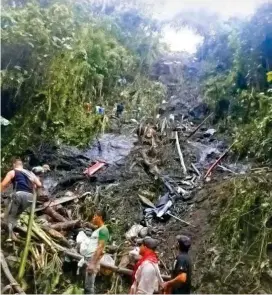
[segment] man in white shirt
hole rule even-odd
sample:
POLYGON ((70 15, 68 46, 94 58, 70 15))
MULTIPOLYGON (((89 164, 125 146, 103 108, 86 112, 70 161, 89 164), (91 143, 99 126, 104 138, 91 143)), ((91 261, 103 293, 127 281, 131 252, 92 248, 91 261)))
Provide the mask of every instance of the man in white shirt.
POLYGON ((155 251, 158 245, 158 241, 149 237, 148 237, 143 240, 143 244, 141 245, 139 254, 142 255, 140 259, 136 264, 134 269, 133 278, 133 283, 130 290, 130 294, 148 294, 159 293, 160 288, 163 282, 158 265, 158 259, 155 251))

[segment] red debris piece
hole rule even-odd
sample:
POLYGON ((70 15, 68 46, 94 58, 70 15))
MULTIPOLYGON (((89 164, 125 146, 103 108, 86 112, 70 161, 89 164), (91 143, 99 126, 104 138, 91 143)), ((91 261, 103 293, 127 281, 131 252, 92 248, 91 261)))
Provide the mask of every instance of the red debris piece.
POLYGON ((93 165, 90 166, 84 170, 83 174, 85 174, 89 176, 93 175, 95 173, 99 170, 106 165, 106 162, 103 162, 99 161, 97 162, 93 165))

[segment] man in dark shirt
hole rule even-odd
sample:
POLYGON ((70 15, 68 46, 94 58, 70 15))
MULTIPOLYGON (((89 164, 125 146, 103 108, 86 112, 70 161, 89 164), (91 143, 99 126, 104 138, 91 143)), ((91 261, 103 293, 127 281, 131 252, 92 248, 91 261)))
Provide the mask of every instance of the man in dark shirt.
POLYGON ((124 110, 124 105, 121 101, 121 103, 117 104, 116 113, 116 117, 118 117, 119 118, 122 114, 124 110))
POLYGON ((18 216, 29 207, 31 206, 33 198, 33 194, 34 188, 38 187, 42 187, 40 180, 31 172, 23 168, 23 163, 20 159, 16 159, 13 163, 13 170, 9 171, 1 183, 0 188, 0 192, 3 192, 12 182, 14 192, 6 210, 5 215, 5 219, 7 220, 9 232, 9 237, 7 241, 16 240, 16 237, 13 232, 13 229, 17 222, 18 216))
POLYGON ((191 284, 191 277, 192 265, 191 260, 188 253, 191 245, 191 241, 189 237, 182 235, 176 237, 178 242, 179 253, 176 258, 173 269, 172 274, 172 280, 168 281, 169 282, 164 283, 164 289, 166 294, 190 294, 191 284))

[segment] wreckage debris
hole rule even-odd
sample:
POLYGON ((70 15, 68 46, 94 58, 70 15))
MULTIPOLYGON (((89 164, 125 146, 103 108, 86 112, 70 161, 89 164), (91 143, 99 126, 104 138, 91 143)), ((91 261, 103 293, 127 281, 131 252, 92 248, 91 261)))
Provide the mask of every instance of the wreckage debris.
MULTIPOLYGON (((190 199, 194 197, 193 190, 199 187, 204 167, 207 163, 206 158, 198 162, 195 156, 187 153, 189 142, 186 140, 201 130, 201 142, 206 142, 202 138, 213 136, 216 129, 200 129, 209 120, 211 113, 205 120, 192 131, 192 123, 187 119, 182 117, 182 122, 176 122, 176 115, 171 122, 164 117, 158 124, 139 122, 138 133, 139 141, 144 144, 137 151, 137 157, 131 170, 137 165, 143 167, 150 177, 162 185, 163 191, 159 193, 156 201, 154 200, 155 192, 152 197, 153 202, 142 194, 138 194, 141 203, 144 216, 141 224, 134 224, 125 234, 126 242, 121 245, 107 245, 107 252, 101 261, 101 267, 120 274, 132 275, 132 270, 128 268, 134 263, 139 255, 139 245, 144 237, 154 235, 154 223, 167 222, 171 217, 184 226, 195 226, 182 218, 190 199), (171 177, 163 170, 162 160, 165 150, 165 143, 175 149, 176 153, 175 160, 177 164, 179 175, 171 177), (121 256, 120 260, 115 259, 121 256)), ((80 207, 79 202, 86 198, 87 204, 96 207, 103 196, 99 190, 80 193, 76 190, 67 192, 57 199, 53 197, 35 210, 38 215, 44 214, 33 223, 32 239, 47 248, 45 251, 80 261, 82 267, 84 263, 83 259, 84 251, 76 252, 77 237, 84 236, 84 241, 88 241, 90 236, 95 228, 89 221, 79 219, 73 212, 74 208, 80 207), (70 209, 59 207, 65 204, 70 209)), ((62 179, 54 189, 52 194, 62 188, 80 183, 87 179, 81 173, 62 179)), ((90 165, 84 172, 91 178, 97 172, 104 172, 106 166, 108 170, 110 166, 100 159, 94 165, 90 165)), ((209 175, 230 149, 230 147, 210 168, 204 177, 207 181, 209 175)), ((19 228, 25 232, 29 220, 25 220, 19 228)), ((109 191, 120 184, 114 184, 106 187, 104 191, 109 191)), ((128 144, 124 147, 125 153, 132 148, 133 144, 128 144)), ((111 143, 110 148, 118 149, 118 144, 111 143)), ((112 164, 114 159, 104 151, 104 156, 108 155, 112 164)), ((219 165, 221 169, 230 172, 225 166, 219 165)), ((123 158, 124 156, 121 151, 117 157, 123 158)), ((164 267, 167 272, 168 270, 162 260, 164 267)), ((170 276, 162 276, 167 280, 170 276)), ((92 150, 92 155, 98 152, 92 150)), ((87 168, 86 161, 83 163, 87 168)), ((108 273, 104 271, 104 276, 108 273)))

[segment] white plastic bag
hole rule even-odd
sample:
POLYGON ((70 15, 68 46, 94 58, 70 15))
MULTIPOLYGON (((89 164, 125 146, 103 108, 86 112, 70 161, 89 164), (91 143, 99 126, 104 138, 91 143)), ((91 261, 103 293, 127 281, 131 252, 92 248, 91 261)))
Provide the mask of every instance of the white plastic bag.
POLYGON ((125 236, 127 240, 131 240, 130 239, 138 237, 139 232, 140 232, 143 227, 142 225, 136 224, 137 225, 133 225, 130 229, 130 230, 126 232, 125 236))

